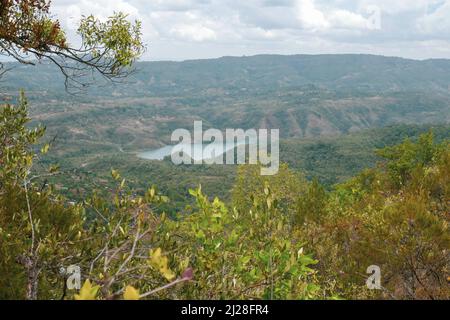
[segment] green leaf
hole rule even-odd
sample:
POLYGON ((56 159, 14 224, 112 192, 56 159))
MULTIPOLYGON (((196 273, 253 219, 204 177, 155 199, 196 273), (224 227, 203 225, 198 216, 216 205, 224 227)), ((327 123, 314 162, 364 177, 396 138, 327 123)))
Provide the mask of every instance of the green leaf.
POLYGON ((41 154, 46 154, 49 150, 50 145, 48 143, 44 145, 41 149, 41 154))

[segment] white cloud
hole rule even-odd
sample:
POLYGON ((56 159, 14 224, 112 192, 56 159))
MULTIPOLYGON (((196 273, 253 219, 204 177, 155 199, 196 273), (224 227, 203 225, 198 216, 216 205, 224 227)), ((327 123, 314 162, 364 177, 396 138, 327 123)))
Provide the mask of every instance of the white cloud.
POLYGON ((122 12, 128 14, 131 19, 141 19, 141 17, 138 9, 126 1, 124 0, 96 0, 95 2, 87 0, 57 0, 52 2, 52 12, 57 15, 65 28, 72 32, 76 31, 79 22, 83 15, 86 16, 92 14, 101 20, 105 20, 115 12, 122 12))
POLYGON ((180 24, 182 25, 177 25, 172 28, 170 32, 172 34, 183 40, 191 40, 201 42, 201 41, 214 40, 217 38, 215 31, 211 29, 200 24, 180 24))
MULTIPOLYGON (((155 8, 155 10, 162 11, 185 11, 190 10, 197 6, 197 5, 202 3, 202 1, 183 0, 152 0, 152 2, 151 6, 155 8)), ((149 0, 144 0, 143 2, 148 4, 149 0)))
POLYGON ((336 10, 331 12, 329 16, 329 20, 331 24, 335 27, 339 28, 356 29, 367 29, 368 23, 367 19, 361 15, 356 13, 345 10, 336 10))
POLYGON ((329 21, 326 19, 324 13, 317 9, 315 5, 314 0, 297 0, 297 17, 304 28, 314 30, 320 29, 319 30, 328 28, 330 25, 329 21))
POLYGON ((409 12, 421 11, 423 12, 430 3, 435 2, 435 0, 361 0, 359 6, 363 9, 369 6, 375 5, 379 7, 383 12, 390 14, 395 14, 409 12))
POLYGON ((424 16, 418 20, 417 25, 418 29, 422 32, 426 34, 440 34, 447 37, 450 33, 450 0, 446 0, 434 10, 428 10, 424 16))
POLYGON ((85 15, 93 14, 100 19, 106 19, 115 12, 123 12, 131 16, 139 17, 139 10, 128 2, 124 0, 95 0, 97 1, 82 0, 74 1, 76 0, 69 1, 57 0, 52 2, 54 10, 57 14, 60 14, 67 17, 71 14, 73 19, 73 13, 85 15))
POLYGON ((313 31, 319 31, 337 29, 347 29, 350 31, 356 29, 368 29, 368 20, 360 14, 344 9, 338 9, 331 7, 318 8, 314 0, 297 0, 297 16, 303 28, 313 31))
POLYGON ((390 55, 394 53, 410 57, 450 57, 450 0, 238 0, 52 0, 53 11, 60 19, 64 27, 69 30, 68 34, 70 39, 75 39, 74 23, 81 14, 93 14, 104 19, 116 11, 123 11, 129 14, 131 19, 137 18, 143 22, 143 37, 149 48, 146 59, 184 59, 202 57, 216 57, 226 55, 246 55, 260 53, 297 53, 370 52, 390 55), (366 10, 374 6, 381 8, 381 28, 370 28, 371 14, 366 10))

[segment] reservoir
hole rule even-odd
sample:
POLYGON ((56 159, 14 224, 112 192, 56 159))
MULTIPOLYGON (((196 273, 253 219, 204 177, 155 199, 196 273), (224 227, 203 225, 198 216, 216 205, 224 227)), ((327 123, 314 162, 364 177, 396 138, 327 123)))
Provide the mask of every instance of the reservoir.
MULTIPOLYGON (((208 145, 207 143, 202 144, 200 143, 192 143, 194 144, 186 145, 188 144, 167 145, 160 148, 146 151, 139 153, 137 156, 142 159, 151 160, 163 160, 165 157, 170 156, 174 152, 179 152, 182 148, 186 148, 183 150, 190 150, 190 152, 186 152, 188 156, 194 160, 205 160, 213 158, 213 154, 209 154, 203 152, 208 145)), ((221 153, 214 156, 220 156, 226 153, 231 150, 235 147, 239 146, 244 145, 254 144, 254 141, 247 142, 244 140, 233 143, 224 143, 221 153)))

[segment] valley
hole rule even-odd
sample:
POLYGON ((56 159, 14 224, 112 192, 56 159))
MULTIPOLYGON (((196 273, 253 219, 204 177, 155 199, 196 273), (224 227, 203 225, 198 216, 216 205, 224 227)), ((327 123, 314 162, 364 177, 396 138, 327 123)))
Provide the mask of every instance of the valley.
POLYGON ((65 92, 61 76, 54 67, 44 64, 37 66, 35 72, 28 73, 31 67, 16 65, 2 84, 6 96, 15 97, 17 88, 25 89, 29 101, 32 126, 40 122, 47 127, 47 140, 52 142, 52 153, 43 159, 43 163, 58 163, 64 172, 71 172, 60 181, 55 177, 55 182, 65 186, 63 192, 75 200, 82 200, 84 195, 93 189, 107 190, 110 186, 109 175, 111 168, 119 169, 135 188, 141 189, 150 183, 157 186, 173 200, 165 209, 173 213, 190 203, 187 190, 201 184, 208 194, 228 199, 234 180, 236 170, 235 166, 174 166, 169 160, 159 161, 139 159, 138 155, 145 151, 157 149, 170 144, 170 134, 177 128, 192 130, 194 120, 202 120, 206 129, 245 128, 280 128, 281 148, 281 160, 311 179, 315 177, 329 188, 345 180, 366 167, 375 166, 377 161, 372 149, 400 143, 406 137, 414 138, 435 125, 438 138, 443 139, 449 136, 450 110, 450 62, 446 60, 434 60, 420 61, 368 55, 264 56, 227 58, 178 62, 139 62, 136 66, 137 72, 123 82, 115 85, 104 83, 88 88, 86 92, 74 95, 65 92))

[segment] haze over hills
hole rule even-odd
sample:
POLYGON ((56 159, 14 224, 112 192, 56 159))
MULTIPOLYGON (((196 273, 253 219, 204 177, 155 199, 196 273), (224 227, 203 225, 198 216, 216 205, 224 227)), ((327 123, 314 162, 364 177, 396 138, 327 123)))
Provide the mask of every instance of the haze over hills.
POLYGON ((191 128, 194 120, 204 120, 204 127, 227 128, 280 128, 282 138, 314 137, 339 134, 400 123, 409 124, 448 123, 450 119, 450 60, 430 60, 420 61, 369 55, 296 55, 292 56, 262 55, 250 57, 224 57, 219 59, 178 62, 141 62, 136 65, 137 72, 123 83, 116 85, 104 85, 90 88, 85 95, 70 96, 64 90, 63 78, 55 67, 50 65, 39 65, 35 67, 18 65, 5 76, 2 86, 12 95, 16 95, 17 88, 24 88, 31 102, 33 118, 48 125, 50 135, 56 135, 72 148, 79 144, 85 148, 137 151, 169 143, 171 132, 177 128, 191 128))
MULTIPOLYGON (((122 91, 121 95, 130 95, 132 90, 140 95, 150 95, 155 89, 157 94, 170 93, 180 95, 184 92, 199 91, 215 88, 226 90, 250 90, 263 91, 269 88, 273 90, 292 87, 296 88, 305 85, 314 85, 325 89, 378 90, 398 91, 403 90, 424 90, 431 89, 448 91, 450 83, 450 60, 441 59, 417 60, 371 55, 342 54, 344 55, 261 55, 245 57, 224 57, 216 59, 191 60, 180 62, 138 62, 136 66, 138 72, 124 85, 101 92, 94 91, 95 94, 107 95, 112 91, 122 91)), ((8 77, 13 83, 32 88, 40 88, 44 84, 45 89, 63 88, 63 83, 54 80, 58 70, 52 66, 39 65, 39 77, 28 77, 28 66, 20 66, 8 77)))
POLYGON ((372 149, 401 142, 407 136, 416 137, 433 125, 440 125, 437 132, 440 139, 446 138, 450 120, 450 60, 430 60, 420 61, 369 55, 298 55, 292 56, 262 55, 250 57, 224 57, 219 59, 178 62, 141 62, 136 65, 137 72, 124 82, 117 85, 107 84, 89 88, 85 93, 73 96, 64 91, 63 79, 59 71, 52 65, 39 65, 35 67, 17 65, 5 76, 1 85, 11 97, 17 96, 17 88, 24 88, 29 99, 32 119, 46 125, 49 139, 56 136, 51 155, 46 161, 60 163, 63 169, 73 173, 74 182, 63 181, 73 195, 82 197, 83 191, 104 184, 108 187, 106 179, 112 167, 120 169, 138 189, 150 182, 157 185, 174 200, 175 207, 180 208, 187 202, 187 190, 201 183, 209 194, 226 198, 234 180, 235 167, 213 166, 176 167, 169 161, 149 161, 138 159, 136 153, 169 144, 172 131, 178 128, 192 129, 194 120, 203 120, 204 128, 279 128, 281 137, 281 160, 304 172, 308 178, 317 177, 327 186, 344 181, 363 168, 373 166, 377 160, 372 149))

